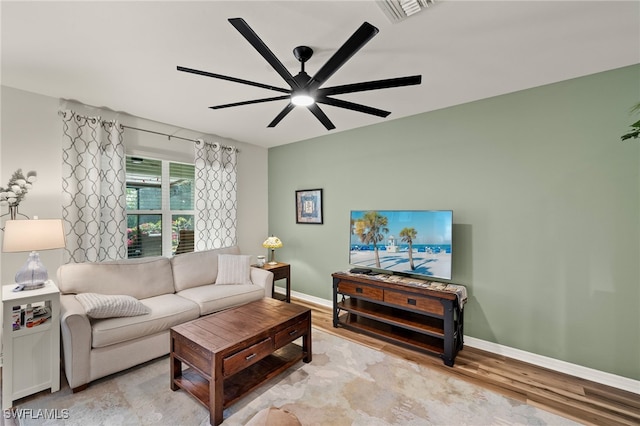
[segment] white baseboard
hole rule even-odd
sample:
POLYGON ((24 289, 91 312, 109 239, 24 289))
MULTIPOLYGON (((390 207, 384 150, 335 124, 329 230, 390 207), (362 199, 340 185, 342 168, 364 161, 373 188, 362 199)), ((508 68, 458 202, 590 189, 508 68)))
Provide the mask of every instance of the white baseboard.
MULTIPOLYGON (((559 360, 475 338, 464 335, 464 344, 479 349, 559 372, 633 393, 640 394, 640 381, 559 360)), ((333 302, 328 300, 293 291, 292 290, 291 295, 302 300, 329 308, 333 308, 333 302)), ((285 292, 284 288, 279 287, 275 287, 276 292, 284 294, 285 292)))
POLYGON ((472 347, 490 352, 548 369, 556 371, 576 377, 638 394, 640 394, 640 381, 635 380, 594 369, 544 356, 514 348, 464 335, 464 344, 472 347))
MULTIPOLYGON (((291 291, 291 296, 312 303, 326 307, 330 309, 333 307, 333 301, 324 299, 302 293, 291 291)), ((286 294, 284 289, 279 287, 275 287, 275 291, 282 294, 286 294)))

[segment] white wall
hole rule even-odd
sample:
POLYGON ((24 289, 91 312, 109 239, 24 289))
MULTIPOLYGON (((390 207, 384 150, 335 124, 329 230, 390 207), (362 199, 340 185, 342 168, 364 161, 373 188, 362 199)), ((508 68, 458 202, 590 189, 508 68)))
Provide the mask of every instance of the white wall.
MULTIPOLYGON (((238 165, 238 243, 243 253, 256 255, 265 253, 261 244, 268 233, 267 150, 257 146, 199 133, 105 109, 94 108, 71 102, 1 86, 0 173, 0 186, 4 187, 15 170, 22 167, 24 173, 34 169, 38 174, 38 180, 20 205, 20 212, 42 218, 61 218, 61 159, 62 121, 57 111, 72 109, 84 115, 99 116, 108 120, 117 119, 124 125, 151 130, 187 138, 203 138, 210 141, 217 141, 225 145, 236 145, 240 150, 238 165)), ((152 156, 156 158, 188 162, 193 160, 193 142, 127 129, 124 134, 127 154, 152 156)), ((2 253, 0 257, 0 276, 4 285, 13 283, 15 273, 26 260, 26 253, 2 253)), ((53 278, 62 260, 62 250, 41 251, 41 258, 53 278)), ((8 213, 5 206, 0 214, 8 213)), ((0 222, 5 223, 6 215, 0 222)))

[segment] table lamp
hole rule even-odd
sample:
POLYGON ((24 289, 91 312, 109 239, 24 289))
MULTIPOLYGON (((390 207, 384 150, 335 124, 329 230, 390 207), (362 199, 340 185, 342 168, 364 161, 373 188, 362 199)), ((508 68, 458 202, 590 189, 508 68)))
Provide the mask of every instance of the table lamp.
POLYGON ((280 239, 279 238, 272 235, 271 237, 267 238, 268 239, 263 242, 262 246, 271 250, 271 255, 270 260, 267 264, 274 265, 279 263, 275 261, 275 249, 277 248, 281 248, 283 245, 280 239))
POLYGON ((61 248, 65 247, 64 227, 61 219, 48 219, 43 220, 35 219, 31 220, 9 220, 5 222, 2 252, 31 252, 26 262, 16 274, 15 280, 21 289, 30 290, 43 287, 48 278, 48 272, 42 263, 36 250, 45 250, 61 248))

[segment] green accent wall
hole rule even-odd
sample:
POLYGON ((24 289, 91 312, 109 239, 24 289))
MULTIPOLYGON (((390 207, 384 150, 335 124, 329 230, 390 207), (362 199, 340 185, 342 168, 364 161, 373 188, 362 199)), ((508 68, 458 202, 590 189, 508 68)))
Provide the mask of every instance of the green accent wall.
MULTIPOLYGON (((453 209, 453 282, 468 287, 469 301, 465 308, 465 335, 638 380, 640 369, 640 140, 621 142, 620 137, 637 118, 628 112, 640 99, 640 64, 553 84, 369 126, 269 149, 269 232, 281 238, 285 246, 277 251, 276 258, 292 265, 292 290, 331 301, 332 272, 349 269, 349 214, 352 209, 453 209), (324 225, 295 224, 294 190, 323 188, 324 225)), ((319 125, 309 114, 309 125, 319 125)))

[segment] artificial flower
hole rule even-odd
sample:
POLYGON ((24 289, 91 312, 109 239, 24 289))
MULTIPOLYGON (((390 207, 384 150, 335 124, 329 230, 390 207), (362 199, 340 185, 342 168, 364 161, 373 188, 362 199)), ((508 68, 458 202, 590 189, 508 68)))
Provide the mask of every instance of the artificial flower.
POLYGON ((8 183, 7 187, 5 188, 0 187, 0 205, 8 204, 10 207, 17 206, 27 194, 28 190, 32 188, 32 183, 37 180, 37 173, 34 171, 28 171, 26 178, 23 174, 21 169, 18 169, 12 176, 8 183))

